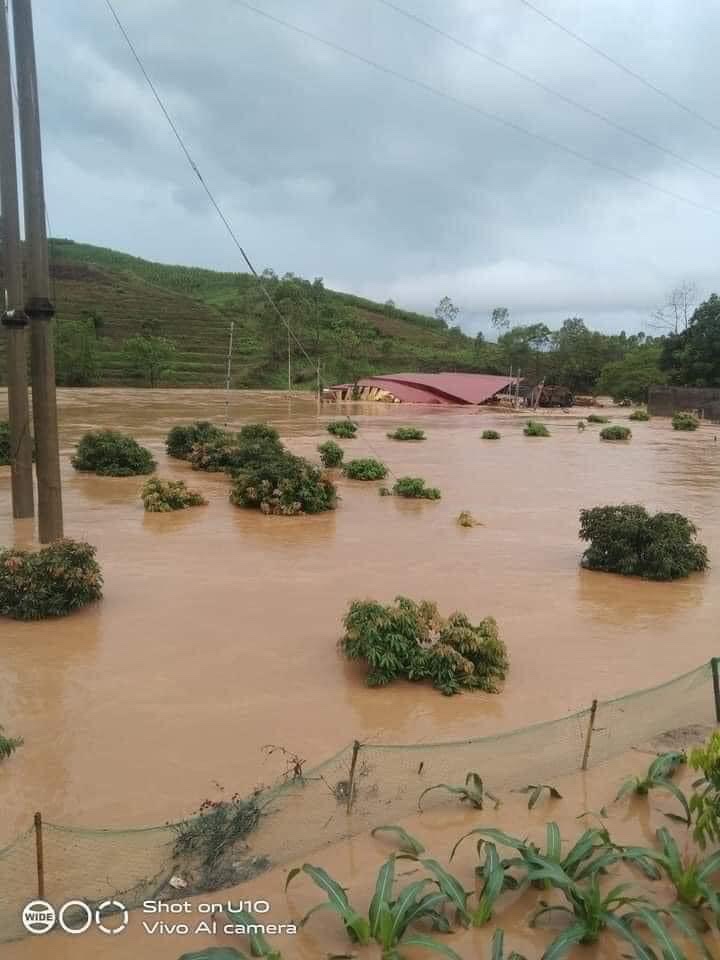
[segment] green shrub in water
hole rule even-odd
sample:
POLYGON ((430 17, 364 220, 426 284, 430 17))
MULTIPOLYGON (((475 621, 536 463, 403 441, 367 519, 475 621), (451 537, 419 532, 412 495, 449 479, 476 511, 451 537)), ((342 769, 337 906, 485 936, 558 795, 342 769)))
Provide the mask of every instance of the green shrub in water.
POLYGON ((663 513, 649 514, 643 506, 626 504, 581 510, 579 538, 591 544, 583 553, 582 564, 585 568, 656 580, 670 580, 688 576, 692 572, 704 570, 708 564, 707 549, 695 541, 696 528, 688 519, 678 513, 663 513))
POLYGON ((526 425, 523 432, 524 432, 525 436, 532 437, 549 437, 550 433, 547 428, 542 422, 532 420, 528 420, 526 425))
POLYGON ((143 447, 133 438, 118 431, 107 429, 86 433, 81 439, 71 460, 73 466, 76 470, 93 472, 98 475, 119 477, 150 474, 154 471, 156 464, 149 450, 143 447))
POLYGON ((15 737, 6 737, 4 734, 4 728, 0 724, 0 761, 9 758, 19 747, 23 745, 23 739, 15 737))
POLYGON ((481 439, 488 440, 498 440, 502 437, 499 432, 491 429, 487 430, 484 430, 481 436, 481 439))
POLYGON ((344 439, 354 438, 357 432, 358 424, 349 419, 330 421, 326 426, 327 431, 333 435, 344 439))
POLYGON ((425 439, 425 434, 423 430, 409 426, 400 426, 393 432, 387 434, 388 438, 400 441, 421 441, 425 439))
POLYGON ((630 413, 629 419, 632 421, 641 422, 645 422, 651 419, 649 414, 646 410, 642 409, 637 409, 631 415, 630 413))
POLYGON ((166 439, 166 450, 169 457, 187 460, 196 444, 205 443, 227 439, 231 436, 229 432, 207 421, 196 421, 187 425, 175 425, 169 432, 166 439))
POLYGON ((163 480, 154 476, 147 480, 143 486, 141 496, 146 512, 169 512, 199 505, 205 505, 208 501, 197 491, 189 490, 183 481, 163 480))
POLYGON ((230 495, 231 502, 238 506, 259 509, 265 514, 290 515, 305 513, 313 514, 334 509, 337 499, 335 486, 314 464, 287 451, 282 452, 237 471, 234 477, 230 495))
POLYGON ((598 424, 606 424, 610 422, 609 418, 602 415, 592 414, 587 417, 587 423, 598 424))
POLYGON ((282 455, 285 451, 276 429, 264 424, 246 424, 237 434, 223 433, 220 437, 195 444, 188 458, 193 469, 209 472, 233 472, 255 466, 282 455))
POLYGON ((349 479, 369 481, 373 481, 383 479, 387 474, 387 467, 381 462, 372 458, 365 458, 352 460, 345 464, 343 468, 344 473, 349 479))
POLYGON ((437 500, 441 498, 441 494, 439 489, 434 487, 426 487, 424 479, 413 477, 400 477, 393 486, 393 494, 404 498, 419 499, 437 500))
POLYGON ((672 418, 672 426, 674 430, 683 431, 694 431, 698 429, 700 422, 697 417, 690 413, 677 413, 672 418))
POLYGON ((324 467, 329 468, 336 468, 342 465, 344 455, 344 451, 334 440, 328 440, 318 446, 321 461, 324 467))
POLYGON ((508 670, 508 659, 505 647, 499 637, 496 621, 490 616, 474 626, 463 613, 455 613, 446 619, 440 616, 436 604, 425 601, 417 602, 405 597, 397 597, 394 604, 386 605, 373 601, 356 601, 351 604, 344 620, 345 633, 340 642, 341 649, 349 659, 364 661, 368 668, 367 685, 372 686, 385 685, 397 679, 430 680, 435 687, 448 696, 464 690, 480 689, 495 693, 508 670))
POLYGON ((619 425, 613 425, 604 428, 601 430, 599 435, 601 440, 606 441, 626 441, 630 439, 633 434, 629 428, 619 425))
POLYGON ((63 616, 102 597, 102 574, 95 557, 95 548, 83 542, 66 539, 57 541, 35 552, 14 548, 0 551, 0 615, 20 620, 31 620, 63 616))

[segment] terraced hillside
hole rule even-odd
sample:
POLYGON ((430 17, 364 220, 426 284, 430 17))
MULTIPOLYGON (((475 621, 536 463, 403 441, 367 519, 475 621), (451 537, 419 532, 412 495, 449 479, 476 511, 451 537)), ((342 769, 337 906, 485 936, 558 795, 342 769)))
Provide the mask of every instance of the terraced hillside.
MULTIPOLYGON (((98 382, 109 385, 138 383, 122 353, 123 340, 152 326, 155 332, 174 341, 177 352, 173 370, 163 381, 170 386, 219 386, 224 382, 230 320, 235 322, 232 371, 233 387, 277 387, 287 384, 287 330, 267 304, 257 280, 248 274, 216 272, 204 269, 155 263, 112 250, 59 239, 51 241, 51 276, 59 326, 65 321, 92 318, 97 329, 98 382)), ((296 386, 314 386, 318 359, 325 384, 377 372, 405 369, 478 369, 474 341, 436 319, 331 290, 289 274, 280 279, 271 274, 264 280, 308 357, 293 343, 293 381, 296 386)), ((5 381, 5 338, 0 335, 0 380, 5 381)))

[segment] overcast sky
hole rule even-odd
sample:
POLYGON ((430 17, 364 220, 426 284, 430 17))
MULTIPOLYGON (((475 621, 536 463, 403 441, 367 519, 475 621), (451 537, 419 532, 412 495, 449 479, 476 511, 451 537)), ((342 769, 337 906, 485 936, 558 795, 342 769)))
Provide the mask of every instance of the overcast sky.
MULTIPOLYGON (((713 122, 716 130, 641 85, 514 0, 396 0, 397 5, 711 172, 704 174, 549 95, 373 0, 255 0, 256 7, 468 103, 462 107, 262 18, 235 0, 114 0, 121 17, 211 187, 257 266, 325 278, 327 285, 430 312, 444 294, 455 300, 468 333, 485 327, 492 306, 507 305, 515 322, 545 321, 554 327, 573 314, 604 330, 640 330, 672 284, 691 278, 704 296, 718 287, 718 235, 720 220, 719 4, 713 0, 532 0, 539 7, 713 122), (482 116, 474 106, 719 212, 698 209, 482 116)), ((157 107, 103 0, 34 0, 39 63, 48 206, 53 234, 108 246, 152 259, 234 270, 243 267, 157 107)))

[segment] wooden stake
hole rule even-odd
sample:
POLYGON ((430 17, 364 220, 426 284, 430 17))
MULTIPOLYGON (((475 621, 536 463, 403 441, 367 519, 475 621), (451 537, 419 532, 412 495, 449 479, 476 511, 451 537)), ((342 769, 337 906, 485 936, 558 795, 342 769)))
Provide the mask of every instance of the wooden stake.
POLYGON ((354 797, 354 784, 357 760, 361 745, 359 741, 355 740, 353 744, 353 749, 348 784, 347 813, 350 814, 354 797))
POLYGON ((713 685, 716 719, 719 724, 720 722, 720 673, 719 668, 720 662, 720 658, 714 657, 711 660, 711 664, 713 680, 713 685))
POLYGON ((587 770, 595 719, 597 711, 598 703, 597 699, 594 699, 591 706, 588 726, 585 743, 582 765, 581 769, 585 771, 587 770))
POLYGON ((38 899, 44 899, 45 893, 44 859, 43 842, 42 817, 41 812, 36 812, 34 816, 34 824, 36 843, 36 857, 38 890, 38 899))

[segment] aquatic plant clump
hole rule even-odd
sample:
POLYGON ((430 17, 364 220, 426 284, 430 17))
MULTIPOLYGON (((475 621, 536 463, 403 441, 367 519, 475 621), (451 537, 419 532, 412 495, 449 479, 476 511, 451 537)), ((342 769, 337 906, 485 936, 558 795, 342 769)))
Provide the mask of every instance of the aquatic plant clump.
POLYGON ((336 488, 317 466, 302 458, 281 450, 279 454, 240 470, 234 476, 230 497, 231 502, 238 506, 258 509, 267 514, 281 515, 313 514, 335 509, 337 500, 336 488))
POLYGON ((481 436, 481 439, 488 440, 497 440, 501 439, 501 434, 497 431, 490 429, 484 430, 481 436))
POLYGON ((196 444, 222 441, 230 438, 231 434, 227 431, 207 421, 196 421, 190 424, 173 426, 166 437, 166 451, 168 456, 179 459, 187 460, 196 444))
POLYGON ((469 528, 474 527, 478 525, 482 525, 473 515, 470 511, 461 511, 456 520, 457 524, 462 527, 469 528))
POLYGON ((343 471, 346 477, 354 480, 373 481, 384 479, 388 471, 386 466, 381 462, 372 458, 364 458, 362 459, 355 459, 348 462, 343 466, 343 471))
POLYGON ((674 430, 681 431, 693 431, 697 430, 700 424, 699 419, 690 413, 677 413, 672 418, 672 426, 674 430))
POLYGON ((632 435, 632 431, 628 428, 620 425, 613 425, 604 428, 601 430, 599 435, 601 440, 606 441, 626 441, 630 439, 632 435))
POLYGON ((651 419, 649 414, 646 410, 642 409, 638 409, 631 413, 629 417, 631 421, 641 422, 645 422, 651 419))
POLYGON ((5 737, 3 725, 0 725, 0 761, 7 759, 20 747, 25 743, 21 737, 5 737))
POLYGON ((141 496, 146 512, 169 512, 206 504, 207 500, 197 491, 188 489, 183 481, 163 480, 154 476, 146 481, 141 491, 141 496))
POLYGON ((439 500, 442 494, 438 488, 426 486, 424 479, 413 477, 400 477, 393 486, 393 491, 394 495, 410 499, 416 499, 439 500))
POLYGON ((232 472, 248 468, 282 455, 285 451, 276 431, 263 425, 249 425, 236 434, 228 434, 218 439, 194 445, 188 459, 193 469, 209 472, 232 472), (254 427, 262 428, 255 431, 254 427))
POLYGON ((328 440, 317 447, 322 464, 327 468, 336 468, 342 465, 344 454, 343 448, 333 440, 328 440))
POLYGON ((435 603, 398 597, 393 604, 386 605, 373 601, 353 601, 344 619, 345 634, 340 641, 340 648, 350 660, 363 660, 368 667, 367 686, 382 686, 399 679, 430 680, 434 686, 446 695, 474 689, 496 692, 508 669, 507 651, 499 636, 496 621, 490 616, 474 626, 463 613, 455 613, 447 618, 441 617, 435 603))
POLYGON ((329 421, 326 427, 327 431, 334 436, 347 439, 354 438, 357 432, 358 424, 348 419, 329 421))
POLYGON ((591 544, 583 553, 582 564, 585 568, 656 580, 671 580, 688 576, 694 572, 704 570, 708 564, 707 548, 695 541, 697 529, 688 519, 678 513, 663 513, 649 514, 643 506, 626 504, 581 510, 579 538, 591 544))
POLYGON ((532 437, 549 437, 550 433, 546 426, 541 422, 532 420, 528 420, 526 425, 523 431, 525 436, 532 437))
POLYGON ((0 615, 19 620, 32 620, 63 616, 101 598, 103 577, 95 556, 95 548, 87 543, 66 539, 57 541, 35 552, 14 548, 0 551, 0 615))
POLYGON ((610 422, 610 418, 606 417, 602 415, 595 414, 591 414, 586 418, 588 423, 597 424, 606 424, 610 422))
POLYGON ((71 462, 75 469, 95 473, 96 475, 120 477, 150 474, 154 471, 156 464, 149 450, 141 446, 134 438, 115 430, 107 429, 85 433, 79 442, 71 462))
POLYGON ((423 441, 426 437, 424 431, 415 427, 407 426, 400 426, 395 431, 387 434, 387 438, 402 441, 423 441))

